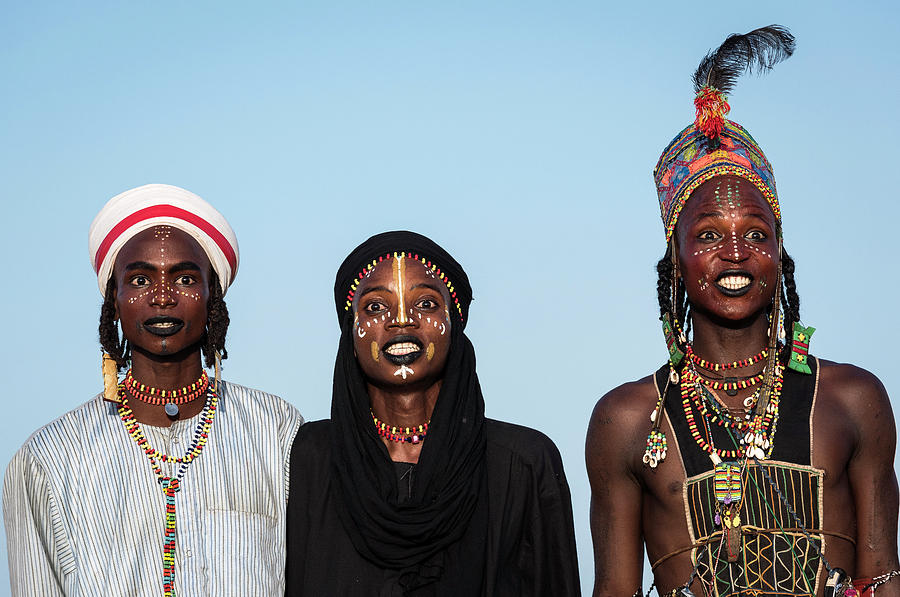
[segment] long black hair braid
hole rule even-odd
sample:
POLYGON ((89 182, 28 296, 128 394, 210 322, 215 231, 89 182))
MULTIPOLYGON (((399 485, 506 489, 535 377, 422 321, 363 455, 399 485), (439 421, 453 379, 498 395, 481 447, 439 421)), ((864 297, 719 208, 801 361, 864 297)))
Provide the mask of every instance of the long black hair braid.
POLYGON ((657 291, 661 318, 668 314, 672 320, 676 320, 682 325, 686 325, 686 315, 689 308, 684 282, 680 277, 676 280, 675 265, 672 258, 673 244, 670 242, 664 255, 658 262, 656 267, 658 275, 657 291), (672 304, 672 294, 673 282, 677 284, 675 294, 675 305, 672 304))
MULTIPOLYGON (((676 288, 675 305, 672 304, 672 296, 673 278, 676 274, 672 257, 674 241, 669 243, 665 254, 658 262, 656 267, 658 275, 657 290, 661 318, 668 314, 671 320, 676 320, 684 327, 686 334, 689 323, 687 316, 690 306, 685 290, 684 281, 678 278, 676 288)), ((795 278, 795 262, 787 252, 782 248, 781 258, 783 291, 782 296, 783 323, 786 333, 790 336, 794 324, 800 321, 800 300, 797 292, 795 278)), ((783 348, 783 358, 785 363, 789 359, 791 344, 790 337, 783 348)))
POLYGON ((796 288, 796 284, 794 276, 795 270, 795 263, 788 253, 782 247, 781 259, 783 284, 784 288, 782 303, 783 307, 783 324, 787 336, 787 340, 783 349, 783 363, 789 360, 791 348, 791 338, 793 325, 800 321, 800 300, 796 288))
POLYGON ((230 321, 229 315, 217 274, 212 272, 210 280, 210 294, 207 305, 207 328, 205 338, 202 347, 205 363, 208 368, 213 366, 215 362, 215 353, 218 351, 222 360, 227 359, 227 351, 225 347, 225 342, 227 331, 230 321))
MULTIPOLYGON (((210 277, 210 293, 207 305, 207 321, 206 330, 201 347, 206 367, 213 367, 215 360, 215 352, 219 352, 222 359, 228 358, 225 342, 230 319, 217 274, 213 271, 210 277)), ((119 336, 116 314, 115 302, 116 286, 114 277, 110 277, 106 287, 99 322, 99 338, 102 349, 114 359, 119 370, 126 368, 131 359, 131 351, 126 339, 119 336)))
POLYGON ((115 279, 111 276, 107 283, 100 315, 99 332, 99 338, 102 349, 114 359, 119 370, 125 368, 130 360, 130 350, 127 341, 123 336, 120 340, 116 321, 115 292, 116 288, 115 279))

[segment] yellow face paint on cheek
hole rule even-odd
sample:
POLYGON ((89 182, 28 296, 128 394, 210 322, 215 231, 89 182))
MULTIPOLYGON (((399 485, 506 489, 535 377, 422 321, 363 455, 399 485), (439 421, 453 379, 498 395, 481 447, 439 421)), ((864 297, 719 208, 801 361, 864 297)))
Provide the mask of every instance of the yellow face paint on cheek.
POLYGON ((373 341, 371 344, 371 354, 374 361, 378 362, 380 357, 380 351, 377 342, 373 341))
POLYGON ((434 356, 435 348, 434 343, 430 342, 427 347, 426 350, 426 357, 428 361, 432 360, 434 356))

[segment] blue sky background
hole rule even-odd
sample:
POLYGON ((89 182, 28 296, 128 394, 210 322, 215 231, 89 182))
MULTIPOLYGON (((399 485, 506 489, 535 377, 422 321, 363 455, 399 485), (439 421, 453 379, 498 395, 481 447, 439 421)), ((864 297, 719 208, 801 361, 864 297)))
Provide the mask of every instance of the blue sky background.
MULTIPOLYGON (((488 415, 538 428, 554 439, 562 452, 572 492, 583 587, 592 586, 592 568, 583 444, 588 418, 596 399, 617 384, 651 373, 666 357, 656 315, 655 263, 665 249, 651 172, 663 147, 693 116, 690 75, 704 53, 732 34, 775 22, 789 26, 797 37, 797 54, 764 78, 744 77, 731 97, 731 117, 749 128, 774 165, 784 214, 786 247, 796 259, 803 321, 817 327, 812 352, 834 360, 856 363, 878 374, 893 397, 900 398, 896 349, 898 188, 897 184, 900 20, 895 3, 765 2, 729 3, 373 2, 284 3, 186 2, 3 2, 0 6, 0 190, 3 214, 3 290, 0 301, 7 331, 0 348, 4 415, 0 421, 0 461, 6 462, 36 428, 92 397, 101 387, 97 323, 101 300, 87 256, 87 226, 106 200, 125 189, 154 181, 184 186, 213 203, 230 219, 241 244, 241 269, 227 299, 232 314, 225 377, 284 396, 312 420, 327 417, 338 330, 330 294, 337 265, 354 246, 373 233, 402 227, 428 234, 466 266, 476 294, 467 331, 475 344, 488 415)), ((102 483, 102 474, 87 463, 72 478, 102 483)), ((0 595, 6 591, 6 567, 0 567, 0 595)))

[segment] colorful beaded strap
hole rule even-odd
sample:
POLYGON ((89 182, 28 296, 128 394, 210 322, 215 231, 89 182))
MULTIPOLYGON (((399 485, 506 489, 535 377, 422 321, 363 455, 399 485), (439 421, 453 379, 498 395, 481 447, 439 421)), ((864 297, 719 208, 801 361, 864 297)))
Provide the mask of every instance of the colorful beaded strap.
POLYGON ((193 401, 205 393, 209 385, 209 379, 207 374, 204 370, 199 379, 191 384, 178 389, 164 390, 145 385, 135 380, 130 368, 123 381, 124 386, 132 397, 143 402, 155 405, 174 404, 182 404, 193 401))
POLYGON ((182 456, 172 457, 153 448, 145 437, 137 420, 128 404, 128 394, 124 382, 118 386, 121 402, 118 407, 118 412, 127 432, 135 441, 140 450, 146 455, 162 489, 166 504, 163 551, 163 597, 176 597, 175 584, 175 558, 177 531, 177 523, 175 495, 180 491, 182 479, 190 463, 200 455, 207 442, 217 407, 217 394, 211 388, 207 395, 207 400, 188 450, 182 456), (161 463, 174 463, 179 465, 175 476, 164 476, 161 463))
POLYGON ((427 434, 429 424, 430 420, 422 424, 415 427, 404 427, 390 426, 378 419, 374 413, 370 410, 371 415, 377 431, 379 435, 391 441, 399 443, 408 443, 417 444, 424 440, 427 434))

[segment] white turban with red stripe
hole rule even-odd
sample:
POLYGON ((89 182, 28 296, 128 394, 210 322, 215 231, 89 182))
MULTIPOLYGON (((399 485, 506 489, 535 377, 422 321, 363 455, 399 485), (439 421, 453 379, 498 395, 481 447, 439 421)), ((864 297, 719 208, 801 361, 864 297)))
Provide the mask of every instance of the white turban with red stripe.
POLYGON ((105 293, 108 281, 112 275, 114 262, 119 251, 128 241, 140 232, 158 225, 168 225, 183 231, 195 239, 206 253, 219 280, 223 295, 235 278, 239 263, 239 249, 235 233, 224 217, 208 203, 197 195, 176 186, 161 184, 148 184, 124 192, 112 198, 101 210, 91 224, 89 235, 89 246, 91 263, 98 277, 98 283, 101 293, 105 293))

